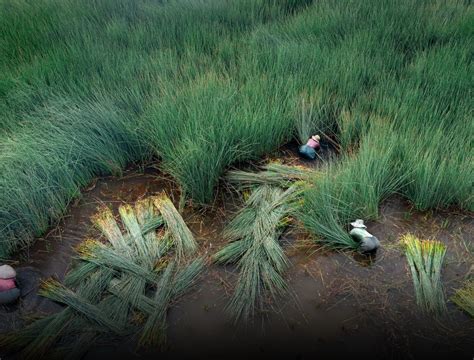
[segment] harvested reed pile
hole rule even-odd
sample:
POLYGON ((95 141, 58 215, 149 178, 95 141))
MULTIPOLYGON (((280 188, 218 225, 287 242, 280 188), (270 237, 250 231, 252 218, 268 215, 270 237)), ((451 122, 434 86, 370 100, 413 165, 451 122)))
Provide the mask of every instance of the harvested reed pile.
POLYGON ((237 186, 242 189, 257 187, 261 185, 269 185, 284 188, 290 187, 294 182, 301 181, 306 181, 317 176, 318 173, 314 170, 309 169, 302 166, 292 166, 286 165, 276 162, 271 162, 262 167, 263 170, 259 172, 250 172, 239 170, 228 171, 226 178, 231 184, 239 185, 237 186))
POLYGON ((287 224, 288 215, 292 209, 300 191, 296 184, 285 190, 268 186, 262 186, 254 190, 247 201, 244 207, 229 224, 225 232, 226 239, 231 243, 214 255, 214 260, 221 264, 237 263, 240 274, 234 294, 228 306, 228 310, 232 313, 236 321, 240 319, 246 320, 255 315, 255 311, 263 307, 263 300, 265 295, 270 295, 272 299, 286 291, 286 285, 283 275, 289 264, 287 258, 278 242, 283 225, 287 224))
POLYGON ((412 276, 414 285, 417 303, 423 311, 436 314, 440 314, 446 310, 446 306, 441 281, 441 270, 446 251, 446 246, 440 242, 431 240, 421 240, 410 234, 406 234, 402 239, 403 244, 405 245, 406 255, 412 276))
POLYGON ((13 353, 20 351, 21 358, 36 358, 54 355, 81 358, 96 341, 112 341, 121 337, 137 335, 140 346, 162 345, 166 338, 166 314, 170 306, 194 285, 205 264, 201 258, 189 262, 185 256, 192 255, 197 247, 194 238, 172 203, 164 194, 158 198, 141 200, 133 207, 125 204, 118 209, 125 232, 121 230, 110 209, 102 209, 93 219, 106 238, 107 244, 90 238, 77 247, 78 265, 66 275, 64 285, 53 279, 44 282, 39 294, 66 306, 61 312, 42 318, 15 333, 8 334, 0 339, 0 347, 6 348, 13 353), (137 323, 137 311, 142 321, 137 323), (165 229, 158 229, 163 224, 165 229))
POLYGON ((466 312, 472 317, 474 317, 474 280, 471 280, 466 283, 464 287, 456 291, 456 293, 450 298, 454 303, 466 312))

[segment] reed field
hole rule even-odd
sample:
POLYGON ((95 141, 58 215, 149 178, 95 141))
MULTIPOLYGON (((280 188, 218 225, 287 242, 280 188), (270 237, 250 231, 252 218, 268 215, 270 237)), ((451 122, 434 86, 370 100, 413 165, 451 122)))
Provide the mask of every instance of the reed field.
MULTIPOLYGON (((222 176, 235 164, 258 159, 293 140, 319 132, 323 143, 332 144, 337 156, 307 180, 297 217, 316 238, 331 247, 350 248, 357 246, 347 233, 348 223, 356 218, 377 219, 380 202, 395 194, 405 197, 418 209, 453 208, 473 211, 474 148, 472 115, 474 8, 470 1, 367 0, 363 1, 309 0, 37 0, 0 0, 0 258, 7 258, 25 248, 63 215, 68 206, 95 177, 110 174, 120 175, 126 166, 153 160, 177 182, 187 199, 197 206, 211 204, 222 176)), ((183 242, 183 254, 195 244, 183 242)), ((177 214, 170 213, 170 224, 177 214)))

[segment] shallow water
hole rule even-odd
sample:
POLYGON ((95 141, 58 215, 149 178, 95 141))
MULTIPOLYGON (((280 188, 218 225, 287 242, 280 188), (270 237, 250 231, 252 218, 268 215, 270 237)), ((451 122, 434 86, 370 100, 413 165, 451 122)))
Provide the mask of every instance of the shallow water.
MULTIPOLYGON (((252 324, 236 326, 224 309, 237 277, 232 267, 210 265, 198 286, 170 310, 167 348, 158 356, 168 358, 196 357, 239 358, 250 354, 262 357, 311 358, 317 355, 404 358, 407 354, 439 356, 445 355, 472 358, 474 323, 469 317, 448 301, 449 314, 438 321, 433 321, 419 313, 416 306, 411 279, 402 250, 398 243, 400 236, 409 231, 423 238, 435 238, 445 243, 448 247, 443 274, 443 280, 448 298, 473 270, 474 218, 468 214, 442 213, 416 213, 402 200, 394 197, 382 205, 380 221, 367 223, 369 231, 380 239, 382 246, 376 256, 370 257, 355 254, 323 251, 304 239, 308 235, 291 229, 285 233, 282 242, 292 263, 287 275, 290 291, 288 296, 282 299, 252 324)), ((179 193, 173 183, 151 167, 140 173, 130 170, 121 178, 108 177, 97 180, 70 209, 62 221, 27 252, 19 257, 17 268, 21 277, 25 278, 25 296, 19 305, 1 311, 1 330, 21 326, 20 316, 33 312, 52 312, 60 307, 35 295, 40 281, 51 276, 62 279, 70 266, 74 246, 89 236, 99 236, 90 219, 100 205, 111 206, 115 211, 121 203, 132 203, 141 198, 165 191, 177 204, 179 193)), ((184 217, 197 239, 202 253, 209 256, 225 245, 220 235, 224 225, 238 205, 234 197, 223 195, 218 197, 214 207, 200 212, 185 210, 184 217)), ((96 358, 111 355, 120 358, 134 358, 140 356, 132 350, 130 343, 126 341, 119 346, 97 348, 87 358, 96 358)), ((156 358, 156 351, 141 355, 156 358)))

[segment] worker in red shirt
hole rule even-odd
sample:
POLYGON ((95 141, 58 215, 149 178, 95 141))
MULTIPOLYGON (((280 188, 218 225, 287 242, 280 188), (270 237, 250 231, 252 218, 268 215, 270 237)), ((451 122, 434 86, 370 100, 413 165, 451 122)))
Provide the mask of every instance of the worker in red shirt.
POLYGON ((320 136, 318 135, 314 135, 310 137, 305 145, 300 146, 299 150, 299 154, 303 157, 308 159, 313 160, 316 158, 316 151, 319 150, 320 146, 320 136))
POLYGON ((0 268, 0 305, 4 305, 11 304, 19 298, 20 294, 20 290, 17 286, 16 279, 16 272, 11 266, 7 265, 2 265, 0 268))

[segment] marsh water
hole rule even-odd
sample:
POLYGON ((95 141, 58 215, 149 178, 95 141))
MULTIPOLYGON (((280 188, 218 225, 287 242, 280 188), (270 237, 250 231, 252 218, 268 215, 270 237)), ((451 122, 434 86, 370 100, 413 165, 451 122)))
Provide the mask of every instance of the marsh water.
MULTIPOLYGON (((472 358, 474 351, 474 321, 448 300, 448 313, 440 318, 425 316, 417 308, 411 279, 403 251, 399 243, 401 235, 411 232, 421 237, 440 240, 448 246, 442 277, 447 300, 474 270, 474 220, 472 214, 449 212, 415 212, 404 200, 394 197, 382 204, 378 221, 367 224, 370 232, 380 239, 382 246, 375 256, 366 256, 345 252, 328 251, 316 246, 297 225, 286 230, 281 241, 292 264, 286 275, 290 289, 287 296, 268 306, 268 310, 250 324, 234 324, 225 307, 231 295, 238 275, 235 268, 209 264, 198 285, 169 311, 168 318, 167 346, 159 352, 162 358, 204 357, 213 358, 240 358, 249 354, 261 357, 312 358, 316 355, 336 356, 361 355, 370 358, 400 358, 425 356, 440 357, 472 358)), ((63 219, 31 248, 20 255, 15 263, 23 289, 23 297, 19 304, 0 310, 0 330, 5 331, 22 326, 24 316, 34 313, 49 313, 59 310, 60 306, 35 295, 41 280, 50 277, 63 278, 73 262, 74 247, 86 238, 99 235, 90 220, 99 206, 106 205, 116 210, 121 203, 132 203, 141 198, 165 191, 176 204, 179 200, 179 195, 172 181, 151 166, 141 171, 130 169, 121 177, 105 177, 96 180, 69 209, 63 219)), ((239 205, 239 199, 223 190, 212 207, 195 212, 188 206, 183 215, 186 222, 193 232, 203 254, 209 257, 225 245, 221 235, 223 228, 239 205)), ((121 358, 156 357, 157 351, 136 353, 131 340, 118 344, 102 345, 91 352, 87 358, 101 358, 105 355, 121 358)))

